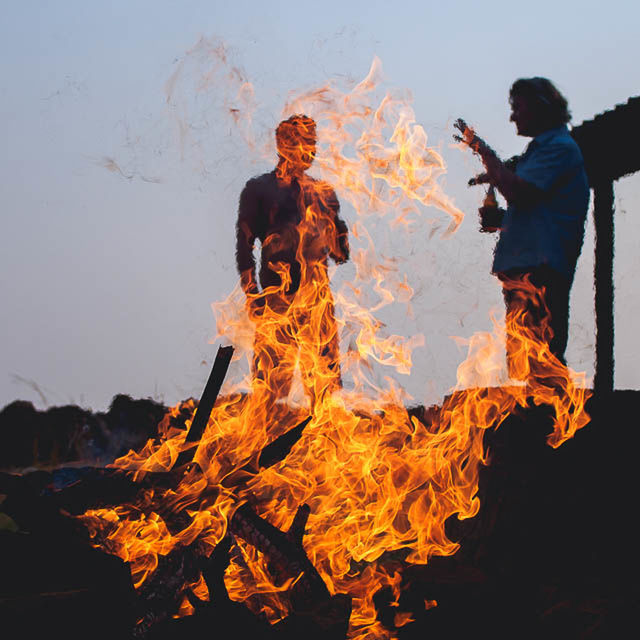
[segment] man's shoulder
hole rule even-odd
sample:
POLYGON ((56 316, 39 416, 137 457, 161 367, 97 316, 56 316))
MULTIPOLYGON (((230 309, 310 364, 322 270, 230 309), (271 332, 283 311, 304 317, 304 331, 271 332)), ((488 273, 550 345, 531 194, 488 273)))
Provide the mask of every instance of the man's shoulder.
POLYGON ((255 217, 263 206, 264 202, 273 199, 276 187, 275 182, 275 176, 270 173, 267 173, 250 178, 246 183, 239 197, 239 218, 255 217))
POLYGON ((250 178, 246 183, 244 189, 246 191, 252 191, 259 192, 263 190, 271 188, 275 184, 276 180, 275 173, 272 171, 250 178))
POLYGON ((536 144, 531 154, 531 161, 534 165, 538 162, 546 163, 574 165, 583 163, 582 153, 578 145, 571 135, 568 129, 565 126, 548 132, 539 139, 536 139, 536 144))
POLYGON ((305 173, 305 181, 306 187, 313 191, 324 199, 337 199, 335 191, 331 184, 323 180, 314 178, 305 173))
POLYGON ((540 148, 555 149, 559 151, 564 151, 568 153, 580 153, 580 149, 567 127, 563 126, 549 131, 540 144, 540 148))

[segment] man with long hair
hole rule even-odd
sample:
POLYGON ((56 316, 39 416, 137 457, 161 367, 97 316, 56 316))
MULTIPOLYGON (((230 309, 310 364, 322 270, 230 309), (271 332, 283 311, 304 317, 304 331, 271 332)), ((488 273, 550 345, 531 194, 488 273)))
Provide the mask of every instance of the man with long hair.
POLYGON ((495 252, 492 271, 501 280, 507 310, 507 359, 511 377, 526 377, 529 372, 515 367, 516 355, 523 345, 522 336, 518 335, 515 327, 524 323, 536 331, 536 338, 548 344, 551 353, 563 364, 568 337, 569 295, 584 234, 584 226, 589 200, 589 188, 581 151, 566 127, 571 118, 567 101, 548 78, 534 77, 518 79, 510 88, 511 121, 515 123, 518 135, 533 138, 522 155, 505 162, 460 119, 455 124, 462 134, 457 139, 469 145, 482 159, 486 172, 471 180, 470 184, 488 183, 503 195, 509 206, 497 226, 500 233, 495 252))
POLYGON ((278 163, 273 171, 249 180, 241 194, 236 231, 236 261, 251 318, 255 326, 253 370, 254 392, 261 395, 267 404, 288 396, 297 362, 299 363, 306 394, 314 405, 327 393, 341 386, 337 327, 327 269, 328 257, 341 264, 349 259, 348 229, 339 215, 339 204, 334 191, 327 183, 312 178, 306 174, 316 155, 316 123, 306 115, 295 115, 280 123, 276 131, 278 163), (259 287, 253 250, 258 239, 260 243, 259 287))

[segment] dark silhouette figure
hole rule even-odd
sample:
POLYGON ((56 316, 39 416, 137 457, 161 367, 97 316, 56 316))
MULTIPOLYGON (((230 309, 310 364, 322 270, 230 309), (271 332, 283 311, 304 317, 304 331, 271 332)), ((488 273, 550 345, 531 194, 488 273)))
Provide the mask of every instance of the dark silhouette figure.
POLYGON ((589 200, 589 188, 582 155, 566 126, 570 119, 567 101, 548 79, 537 77, 517 80, 510 89, 511 119, 515 124, 519 135, 533 138, 523 154, 506 162, 501 161, 492 149, 460 119, 455 125, 463 135, 457 139, 466 143, 480 156, 487 172, 471 180, 470 184, 488 183, 503 195, 509 205, 502 215, 496 215, 496 206, 492 214, 486 204, 480 211, 483 221, 490 217, 492 222, 482 226, 499 230, 500 234, 494 257, 493 272, 502 282, 507 315, 507 359, 512 377, 526 376, 528 371, 516 372, 513 366, 515 353, 526 347, 516 330, 515 318, 529 329, 535 329, 538 339, 549 346, 550 352, 563 364, 568 337, 569 297, 577 261, 583 242, 584 226, 589 200))
POLYGON ((349 259, 348 229, 339 215, 339 204, 334 191, 327 183, 313 179, 305 173, 314 160, 316 149, 316 125, 312 119, 303 115, 295 115, 280 123, 276 131, 276 138, 279 162, 273 171, 249 180, 241 194, 237 224, 236 260, 250 315, 256 327, 253 364, 254 393, 263 393, 267 402, 288 396, 295 367, 298 361, 306 393, 314 404, 324 394, 341 386, 338 335, 327 269, 328 257, 341 264, 349 259), (260 243, 259 284, 256 275, 254 249, 257 239, 260 243))

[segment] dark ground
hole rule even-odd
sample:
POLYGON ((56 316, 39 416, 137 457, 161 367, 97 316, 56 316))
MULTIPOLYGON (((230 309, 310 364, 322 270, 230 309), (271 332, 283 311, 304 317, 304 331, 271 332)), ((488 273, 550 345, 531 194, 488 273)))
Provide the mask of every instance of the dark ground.
MULTIPOLYGON (((546 445, 545 437, 552 427, 546 407, 529 408, 509 417, 497 431, 486 434, 492 461, 482 472, 480 490, 482 505, 479 517, 463 522, 451 521, 450 534, 463 545, 453 558, 435 558, 426 566, 411 566, 394 554, 382 561, 402 571, 404 588, 398 607, 389 606, 391 595, 382 591, 375 596, 380 620, 392 630, 398 613, 408 613, 414 621, 395 630, 400 639, 433 637, 460 638, 473 634, 525 638, 633 638, 639 602, 640 551, 634 524, 640 432, 637 415, 640 391, 620 391, 589 401, 592 422, 555 451, 546 445), (426 610, 424 600, 437 600, 438 606, 426 610)), ((0 630, 17 625, 22 639, 53 634, 68 637, 128 638, 142 606, 132 588, 127 564, 89 547, 85 534, 66 513, 130 498, 137 489, 128 479, 96 468, 70 468, 91 453, 96 461, 114 453, 116 434, 120 450, 139 446, 152 436, 165 408, 155 403, 119 396, 108 413, 94 415, 72 406, 37 412, 24 403, 13 403, 0 412, 0 467, 70 465, 63 470, 0 475, 0 630)), ((220 631, 231 622, 236 634, 257 638, 344 637, 344 602, 330 601, 320 618, 301 613, 289 617, 287 623, 270 629, 241 605, 227 602, 202 609, 193 617, 151 626, 148 638, 175 638, 197 633, 199 637, 228 637, 220 631), (333 614, 337 624, 323 625, 333 614)), ((186 558, 168 559, 185 571, 186 558)), ((168 564, 167 575, 177 570, 168 564)))

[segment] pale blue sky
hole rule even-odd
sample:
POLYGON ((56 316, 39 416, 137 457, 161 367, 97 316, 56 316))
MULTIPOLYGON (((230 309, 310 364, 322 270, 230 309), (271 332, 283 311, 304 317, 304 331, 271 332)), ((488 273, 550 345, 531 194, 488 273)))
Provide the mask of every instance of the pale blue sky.
MULTIPOLYGON (((417 399, 433 401, 453 383, 461 354, 448 336, 490 329, 489 309, 500 304, 500 289, 489 273, 492 239, 476 233, 479 193, 464 186, 477 163, 449 145, 453 118, 465 117, 505 157, 521 150, 527 141, 516 136, 508 118, 507 91, 515 77, 548 75, 569 98, 575 124, 640 93, 637 36, 640 9, 634 2, 541 2, 526 6, 511 2, 319 2, 315 3, 182 1, 41 2, 1 0, 0 31, 0 118, 3 128, 3 149, 0 155, 0 204, 2 215, 0 290, 0 406, 20 397, 40 405, 74 402, 97 409, 105 409, 114 393, 156 397, 170 403, 201 392, 211 360, 214 326, 210 303, 225 296, 234 285, 233 234, 237 197, 247 178, 269 168, 269 162, 231 144, 227 125, 211 114, 194 114, 192 137, 201 147, 180 149, 166 108, 165 85, 179 61, 201 36, 222 39, 257 91, 257 133, 269 134, 290 91, 320 86, 330 78, 362 78, 376 54, 382 61, 387 85, 412 91, 417 118, 450 166, 444 189, 468 215, 454 238, 424 244, 423 273, 414 273, 419 315, 412 328, 426 334, 428 346, 416 352, 415 371, 405 385, 417 399), (106 156, 116 160, 130 179, 107 171, 99 162, 106 156)), ((640 183, 635 175, 617 185, 616 328, 617 387, 640 387, 635 321, 640 308, 637 286, 640 183)), ((569 364, 593 373, 592 233, 589 229, 574 288, 569 364)))

